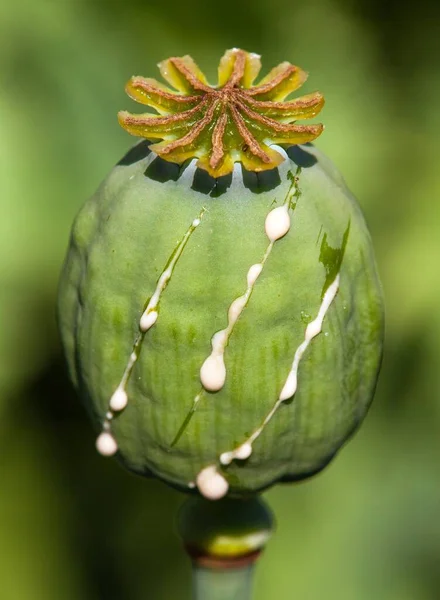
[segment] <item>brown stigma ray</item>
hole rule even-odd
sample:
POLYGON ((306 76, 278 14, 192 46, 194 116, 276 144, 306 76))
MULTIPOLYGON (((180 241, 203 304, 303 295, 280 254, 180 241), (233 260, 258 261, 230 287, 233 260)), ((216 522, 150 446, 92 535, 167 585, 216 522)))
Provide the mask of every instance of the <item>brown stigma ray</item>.
POLYGON ((182 59, 178 58, 172 58, 168 60, 173 64, 173 65, 181 74, 187 81, 191 87, 195 90, 203 91, 208 93, 212 90, 209 86, 199 80, 195 74, 186 66, 182 59))
POLYGON ((235 106, 231 104, 230 110, 238 131, 241 136, 251 152, 265 163, 270 163, 270 158, 261 148, 254 136, 250 132, 246 126, 245 122, 235 106))
POLYGON ((265 83, 255 87, 247 92, 249 96, 272 95, 270 96, 281 95, 283 100, 290 92, 297 90, 307 79, 307 74, 296 66, 288 64, 282 71, 277 66, 267 77, 271 79, 265 83), (287 87, 288 91, 281 92, 282 86, 284 83, 283 87, 287 87))
POLYGON ((289 101, 284 100, 302 85, 308 75, 300 68, 285 62, 276 67, 256 85, 252 85, 261 67, 260 56, 238 49, 227 50, 219 63, 219 82, 217 86, 209 85, 205 76, 190 56, 172 57, 159 64, 160 72, 172 88, 155 80, 138 76, 132 77, 126 87, 127 94, 138 102, 156 110, 158 114, 134 115, 122 110, 118 115, 119 122, 130 134, 152 140, 163 140, 150 146, 151 150, 166 160, 180 164, 191 158, 198 158, 197 166, 208 171, 214 178, 232 172, 235 162, 241 162, 245 169, 256 172, 275 168, 285 159, 278 150, 269 146, 274 143, 287 146, 313 141, 323 132, 323 125, 296 125, 296 120, 314 118, 324 106, 324 97, 318 92, 289 101))
POLYGON ((286 134, 286 137, 292 137, 292 143, 295 143, 295 136, 301 136, 310 132, 312 127, 321 134, 323 128, 322 125, 308 126, 291 124, 281 123, 273 119, 260 114, 254 111, 238 100, 237 104, 241 111, 249 117, 251 121, 261 124, 268 134, 268 135, 278 139, 278 133, 286 134))
POLYGON ((156 151, 160 155, 166 155, 177 149, 193 143, 212 120, 214 112, 217 106, 218 102, 216 102, 210 106, 202 119, 192 128, 190 132, 185 135, 181 138, 174 141, 166 145, 158 144, 151 146, 152 149, 156 151))
POLYGON ((245 95, 240 95, 241 100, 244 100, 246 104, 256 109, 260 114, 268 116, 277 116, 280 118, 288 118, 290 117, 298 119, 311 118, 317 115, 324 105, 324 97, 318 92, 302 97, 290 102, 260 101, 245 95))
POLYGON ((174 92, 168 91, 165 88, 159 87, 157 83, 150 83, 148 80, 141 77, 134 77, 127 83, 126 90, 127 94, 135 100, 141 102, 139 93, 153 94, 161 98, 171 100, 176 103, 188 104, 200 101, 200 96, 197 95, 193 96, 180 95, 174 92))
MULTIPOLYGON (((119 114, 119 120, 126 130, 135 135, 139 135, 139 128, 148 128, 149 135, 159 132, 166 132, 169 126, 171 134, 174 125, 183 124, 191 117, 198 114, 203 106, 206 104, 206 100, 202 100, 200 104, 189 110, 179 113, 172 114, 168 116, 155 116, 149 114, 143 115, 133 115, 122 110, 119 114)), ((186 126, 191 127, 191 122, 186 126)), ((161 135, 158 137, 165 137, 161 135)))
POLYGON ((246 62, 246 52, 239 50, 235 57, 234 67, 231 75, 225 86, 228 88, 232 88, 238 85, 242 79, 244 75, 246 62))
POLYGON ((212 145, 213 151, 210 158, 210 165, 214 170, 219 165, 224 155, 224 150, 223 139, 225 132, 228 118, 224 105, 222 108, 221 114, 215 126, 212 137, 212 145))

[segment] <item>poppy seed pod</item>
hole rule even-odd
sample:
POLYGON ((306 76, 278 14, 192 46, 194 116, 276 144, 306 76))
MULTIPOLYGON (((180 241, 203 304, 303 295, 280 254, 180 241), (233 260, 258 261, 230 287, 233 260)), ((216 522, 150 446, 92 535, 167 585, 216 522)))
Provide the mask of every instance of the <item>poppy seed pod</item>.
POLYGON ((196 489, 207 498, 218 499, 229 493, 243 495, 264 489, 277 481, 305 479, 325 466, 361 422, 371 402, 380 365, 383 331, 383 306, 370 237, 358 205, 331 161, 309 143, 321 133, 322 125, 297 125, 295 121, 314 117, 324 104, 320 93, 286 101, 287 97, 305 81, 304 71, 284 62, 254 85, 261 64, 258 56, 233 48, 220 61, 218 86, 212 87, 190 57, 172 58, 160 64, 161 73, 174 90, 152 79, 132 77, 126 89, 133 98, 158 112, 139 115, 120 112, 119 123, 131 133, 145 138, 122 159, 76 217, 61 281, 59 297, 59 322, 71 377, 100 431, 96 446, 103 455, 116 455, 128 469, 144 475, 154 475, 183 490, 196 489))

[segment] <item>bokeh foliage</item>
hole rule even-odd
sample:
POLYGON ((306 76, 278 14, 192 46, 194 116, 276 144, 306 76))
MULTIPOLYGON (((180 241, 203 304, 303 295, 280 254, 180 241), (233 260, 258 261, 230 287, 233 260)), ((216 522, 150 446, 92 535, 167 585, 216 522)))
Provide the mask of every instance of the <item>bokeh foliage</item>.
POLYGON ((117 126, 116 111, 132 107, 122 88, 131 74, 156 75, 155 63, 168 56, 190 53, 211 77, 224 49, 235 46, 262 53, 266 70, 281 60, 290 60, 312 73, 304 91, 322 90, 328 102, 322 116, 327 128, 318 143, 340 167, 364 209, 375 243, 387 304, 387 337, 383 371, 374 407, 360 433, 325 472, 307 484, 277 487, 267 494, 280 524, 258 570, 256 598, 424 600, 438 598, 440 542, 440 310, 439 140, 440 38, 437 31, 440 14, 436 1, 420 0, 416 6, 376 0, 319 0, 308 2, 249 0, 223 0, 221 10, 201 0, 159 2, 84 0, 7 0, 0 5, 0 429, 0 597, 9 600, 118 600, 189 598, 189 570, 173 529, 173 516, 181 497, 158 482, 137 479, 93 452, 94 434, 65 377, 54 316, 57 280, 73 216, 107 172, 134 141, 117 126))

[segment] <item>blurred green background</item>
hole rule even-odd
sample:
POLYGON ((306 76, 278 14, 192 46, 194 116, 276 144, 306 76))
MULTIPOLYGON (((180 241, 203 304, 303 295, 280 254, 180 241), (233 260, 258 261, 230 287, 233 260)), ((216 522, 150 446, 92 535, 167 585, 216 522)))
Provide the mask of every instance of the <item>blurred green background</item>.
POLYGON ((392 0, 276 0, 225 0, 216 8, 205 0, 165 1, 6 0, 0 4, 0 380, 0 600, 182 600, 190 598, 190 569, 173 529, 173 517, 182 497, 159 482, 137 479, 95 453, 93 431, 65 376, 54 316, 57 281, 73 217, 82 203, 134 141, 117 124, 116 111, 133 106, 124 93, 124 84, 131 74, 157 75, 155 63, 169 56, 190 53, 212 78, 223 50, 235 46, 262 53, 265 70, 286 59, 312 73, 304 91, 321 90, 327 97, 323 117, 327 130, 317 144, 333 158, 361 203, 372 232, 387 304, 387 336, 383 368, 375 403, 361 431, 327 470, 306 484, 276 487, 266 495, 278 518, 278 530, 258 567, 255 600, 300 598, 304 600, 437 600, 440 583, 440 269, 439 168, 440 8, 436 1, 422 0, 412 5, 392 0))

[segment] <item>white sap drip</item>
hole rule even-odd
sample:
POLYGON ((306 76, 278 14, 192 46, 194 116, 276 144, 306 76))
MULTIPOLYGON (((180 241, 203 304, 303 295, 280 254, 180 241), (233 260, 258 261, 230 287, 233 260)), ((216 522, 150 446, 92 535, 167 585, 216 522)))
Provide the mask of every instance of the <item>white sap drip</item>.
POLYGON ((196 484, 201 494, 206 498, 210 500, 217 500, 223 497, 227 494, 229 487, 227 480, 219 473, 216 465, 209 465, 199 472, 196 479, 196 484))
POLYGON ((113 394, 110 400, 109 405, 111 410, 116 412, 123 410, 126 406, 128 401, 128 397, 126 392, 122 387, 118 387, 113 394))
POLYGON ((271 210, 268 214, 265 221, 265 231, 270 243, 267 248, 262 261, 251 266, 247 274, 247 288, 244 294, 233 301, 228 310, 228 323, 226 328, 214 334, 211 340, 211 353, 204 362, 200 370, 200 378, 203 388, 210 392, 216 392, 222 389, 225 384, 227 372, 224 360, 225 350, 235 325, 249 300, 256 282, 273 248, 274 243, 285 235, 289 231, 291 224, 289 212, 291 205, 291 200, 297 190, 293 182, 282 205, 271 210))
POLYGON ((200 225, 205 209, 204 207, 198 217, 194 219, 180 242, 173 252, 166 268, 159 277, 156 287, 150 300, 140 319, 139 326, 140 331, 137 335, 134 342, 132 351, 119 384, 109 401, 109 410, 106 414, 103 424, 103 432, 97 437, 96 446, 98 452, 105 456, 110 456, 116 453, 118 446, 116 441, 111 432, 111 423, 116 413, 125 409, 128 403, 128 397, 126 388, 135 364, 139 356, 140 348, 145 334, 156 322, 158 318, 158 313, 157 309, 160 302, 161 296, 167 285, 173 273, 175 267, 190 237, 196 228, 200 225))
POLYGON ((312 340, 315 337, 322 331, 322 326, 324 318, 339 289, 340 275, 338 274, 333 282, 328 288, 325 293, 316 319, 308 324, 305 333, 305 338, 303 342, 298 348, 295 353, 291 369, 288 376, 279 398, 281 401, 285 401, 292 397, 295 393, 297 388, 297 374, 300 361, 305 351, 312 340))
POLYGON ((262 271, 264 263, 268 255, 267 251, 262 262, 251 266, 247 274, 247 288, 244 294, 233 301, 228 310, 228 323, 226 328, 215 333, 211 340, 212 351, 203 364, 200 370, 200 379, 203 386, 207 391, 214 392, 219 391, 224 386, 226 378, 226 367, 224 361, 224 353, 230 337, 237 321, 247 304, 252 293, 255 284, 262 271))
POLYGON ((285 236, 289 230, 291 225, 289 211, 289 204, 284 204, 281 206, 277 207, 270 211, 266 218, 265 225, 265 231, 267 236, 271 242, 275 242, 285 236))
POLYGON ((247 283, 248 287, 249 287, 253 286, 261 273, 263 268, 263 264, 262 263, 259 263, 252 265, 249 270, 247 276, 247 283))
POLYGON ((139 326, 141 331, 144 332, 148 331, 155 323, 157 320, 158 316, 158 312, 154 309, 150 309, 150 312, 147 312, 148 308, 146 310, 141 317, 139 326))
POLYGON ((223 465, 229 465, 234 459, 245 460, 251 456, 252 452, 252 444, 249 442, 245 442, 234 450, 227 452, 222 453, 220 456, 220 463, 223 465))
POLYGON ((324 318, 336 295, 339 288, 340 280, 340 275, 338 274, 333 282, 328 288, 325 293, 316 318, 315 320, 309 323, 305 331, 305 336, 304 340, 296 350, 291 368, 277 401, 269 412, 261 425, 245 442, 235 449, 221 454, 220 461, 222 465, 229 465, 234 459, 243 460, 249 457, 252 452, 252 445, 262 432, 277 411, 281 404, 292 397, 295 393, 297 389, 297 381, 299 364, 307 348, 311 342, 322 330, 322 326, 324 318))
POLYGON ((200 370, 200 379, 203 386, 208 392, 215 392, 220 390, 224 386, 226 378, 226 368, 223 356, 224 349, 217 350, 214 347, 212 353, 205 361, 200 370))
POLYGON ((190 236, 200 223, 205 209, 203 209, 198 218, 194 219, 190 227, 176 249, 167 267, 162 273, 157 283, 156 288, 140 320, 140 327, 141 331, 146 332, 156 321, 158 317, 157 308, 162 294, 168 284, 177 263, 190 236))
POLYGON ((96 448, 98 452, 104 456, 112 456, 117 452, 118 448, 117 443, 113 436, 110 432, 104 431, 97 437, 96 443, 96 448))
MULTIPOLYGON (((224 353, 230 337, 236 323, 249 300, 255 284, 263 269, 276 241, 282 238, 290 230, 291 224, 289 211, 293 197, 297 192, 296 177, 292 183, 287 193, 283 204, 271 210, 265 220, 265 231, 270 243, 267 248, 262 261, 251 266, 247 274, 247 288, 244 294, 233 301, 228 310, 228 323, 226 328, 215 333, 211 340, 212 351, 201 367, 200 376, 202 388, 210 392, 219 391, 224 386, 226 379, 226 368, 224 360, 224 353)), ((209 485, 221 487, 220 480, 216 477, 221 477, 227 487, 219 498, 227 493, 228 485, 226 481, 218 472, 215 465, 210 465, 201 471, 197 477, 197 485, 202 494, 209 497, 205 492, 209 492, 209 485)), ((221 464, 228 465, 236 458, 243 460, 247 459, 252 453, 252 440, 250 439, 233 451, 223 453, 220 457, 221 464)), ((200 391, 194 400, 191 411, 194 412, 201 395, 200 391)))

